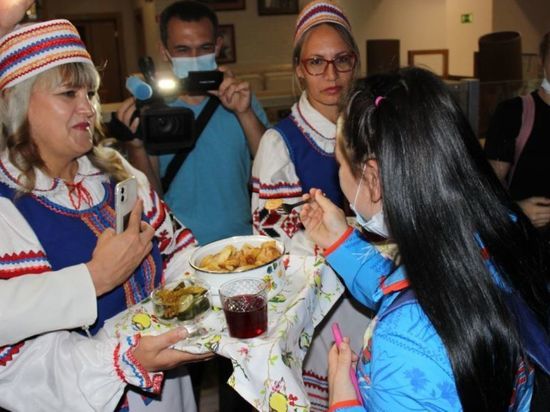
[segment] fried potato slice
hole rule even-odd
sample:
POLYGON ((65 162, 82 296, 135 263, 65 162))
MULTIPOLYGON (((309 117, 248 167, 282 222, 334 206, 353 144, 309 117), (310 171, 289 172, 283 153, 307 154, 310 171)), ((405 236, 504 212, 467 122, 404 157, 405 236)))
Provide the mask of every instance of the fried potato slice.
POLYGON ((199 269, 215 272, 229 272, 249 270, 272 261, 282 255, 278 248, 275 241, 267 241, 257 247, 249 244, 244 244, 241 249, 237 250, 234 246, 230 245, 225 246, 221 251, 215 254, 208 255, 203 258, 199 264, 199 269))

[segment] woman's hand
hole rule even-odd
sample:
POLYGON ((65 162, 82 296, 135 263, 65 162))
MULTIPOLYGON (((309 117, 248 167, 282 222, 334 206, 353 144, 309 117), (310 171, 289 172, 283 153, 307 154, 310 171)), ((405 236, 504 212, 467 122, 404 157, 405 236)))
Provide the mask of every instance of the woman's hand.
POLYGON ((352 351, 349 345, 349 337, 344 337, 339 349, 335 343, 329 352, 328 360, 329 368, 328 376, 329 392, 329 406, 337 402, 358 399, 350 377, 350 368, 356 369, 357 357, 352 351))
POLYGON ((339 239, 348 228, 345 213, 327 198, 323 194, 320 189, 311 189, 309 196, 312 200, 304 205, 300 213, 300 218, 305 228, 307 236, 322 248, 326 249, 339 239))
POLYGON ((142 336, 137 346, 133 351, 133 355, 144 368, 149 372, 163 371, 171 369, 181 364, 206 360, 216 355, 214 353, 200 354, 194 354, 177 350, 170 347, 188 336, 188 331, 184 328, 178 328, 157 336, 142 336))
POLYGON ((141 215, 143 207, 143 200, 138 200, 130 215, 128 227, 125 231, 117 235, 112 228, 108 228, 99 236, 97 244, 92 254, 92 259, 86 264, 91 275, 96 291, 97 296, 104 294, 123 282, 130 276, 152 249, 152 239, 154 235, 154 229, 146 223, 141 221, 141 215))
POLYGON ((523 211, 525 215, 529 218, 532 224, 537 228, 542 228, 550 224, 550 199, 543 197, 531 197, 517 202, 523 211))

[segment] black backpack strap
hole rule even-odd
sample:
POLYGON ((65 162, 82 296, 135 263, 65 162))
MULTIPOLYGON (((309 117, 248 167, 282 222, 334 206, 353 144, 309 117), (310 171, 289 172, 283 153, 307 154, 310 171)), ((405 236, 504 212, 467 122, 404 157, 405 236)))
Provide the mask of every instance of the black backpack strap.
POLYGON ((535 314, 525 302, 518 292, 513 292, 509 293, 505 293, 505 300, 508 307, 514 318, 522 345, 524 351, 538 368, 548 376, 550 376, 550 336, 535 314))
POLYGON ((221 102, 216 96, 210 96, 209 100, 197 118, 194 125, 194 141, 191 147, 179 150, 174 156, 168 165, 165 173, 162 179, 162 185, 165 194, 167 192, 171 183, 189 154, 193 149, 207 124, 210 119, 221 102))

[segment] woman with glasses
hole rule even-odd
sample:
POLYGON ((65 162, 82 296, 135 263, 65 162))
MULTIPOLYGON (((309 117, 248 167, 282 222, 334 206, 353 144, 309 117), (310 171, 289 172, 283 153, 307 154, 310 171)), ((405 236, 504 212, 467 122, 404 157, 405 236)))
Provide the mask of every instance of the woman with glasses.
MULTIPOLYGON (((302 195, 318 185, 333 202, 341 206, 344 199, 338 180, 338 168, 335 157, 336 120, 338 116, 339 101, 348 91, 359 70, 357 46, 353 38, 348 20, 339 6, 329 1, 313 1, 306 6, 298 16, 294 38, 293 67, 303 92, 299 100, 291 109, 290 115, 268 130, 261 139, 252 170, 253 182, 252 207, 254 228, 257 233, 276 237, 284 242, 291 254, 316 255, 318 251, 313 243, 306 238, 299 217, 299 208, 294 208, 290 214, 280 214, 274 210, 269 211, 265 207, 277 202, 294 203, 301 200, 302 195)), ((333 341, 330 325, 337 320, 347 331, 357 331, 350 337, 359 349, 363 332, 371 319, 353 307, 348 299, 344 298, 337 302, 330 315, 317 330, 310 344, 304 341, 304 350, 308 350, 303 367, 303 376, 310 400, 310 411, 325 411, 328 406, 328 366, 326 354, 333 341)))
POLYGON ((279 202, 292 203, 300 201, 302 194, 307 193, 311 187, 320 187, 333 202, 342 206, 343 197, 338 183, 337 166, 334 155, 337 116, 339 99, 346 93, 359 70, 357 46, 352 36, 350 24, 340 7, 330 1, 313 1, 304 8, 297 19, 294 41, 293 64, 295 74, 303 91, 299 101, 292 106, 290 115, 264 133, 252 169, 253 186, 252 205, 254 230, 258 233, 279 238, 293 254, 314 254, 314 245, 304 235, 299 218, 299 208, 295 208, 290 214, 280 214, 274 210, 268 210, 271 204, 275 205, 279 202))

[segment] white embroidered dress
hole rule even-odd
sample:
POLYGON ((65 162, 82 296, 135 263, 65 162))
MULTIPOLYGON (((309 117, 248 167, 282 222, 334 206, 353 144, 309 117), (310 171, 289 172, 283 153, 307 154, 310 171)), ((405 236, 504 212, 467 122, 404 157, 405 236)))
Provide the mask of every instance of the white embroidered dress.
MULTIPOLYGON (((0 406, 9 410, 58 411, 113 411, 129 384, 154 393, 160 391, 163 373, 147 373, 133 358, 130 350, 140 339, 135 336, 119 341, 108 338, 101 329, 92 339, 75 332, 63 331, 45 333, 12 345, 0 347, 0 406)), ((11 319, 8 323, 0 326, 3 335, 5 328, 17 328, 18 324, 29 323, 20 331, 6 331, 13 338, 24 335, 26 331, 44 331, 72 327, 78 319, 91 323, 96 318, 95 294, 85 263, 53 271, 46 254, 36 235, 11 200, 0 195, 0 289, 9 277, 30 274, 34 276, 51 275, 56 280, 43 282, 42 287, 57 285, 51 291, 50 310, 45 313, 37 313, 37 308, 44 308, 44 303, 36 303, 36 297, 31 294, 39 289, 20 290, 10 300, 10 308, 1 303, 2 313, 0 319, 11 319), (60 281, 73 275, 81 280, 65 284, 60 281), (84 286, 85 290, 73 291, 73 285, 84 286), (76 298, 82 297, 82 305, 75 304, 76 298), (41 328, 36 322, 46 322, 41 328)), ((179 275, 187 268, 188 254, 195 244, 194 238, 189 230, 173 225, 165 205, 151 189, 145 176, 122 159, 125 168, 138 179, 138 196, 143 200, 144 211, 155 231, 161 254, 166 265, 163 275, 166 281, 179 275)), ((38 170, 34 195, 41 196, 49 202, 71 210, 91 208, 101 202, 106 194, 104 185, 109 179, 92 165, 86 156, 78 159, 78 171, 75 181, 88 193, 77 201, 70 198, 68 188, 60 179, 52 179, 38 170)), ((182 407, 182 387, 185 394, 186 410, 195 408, 191 385, 188 379, 164 383, 163 402, 153 401, 146 410, 175 410, 182 407)), ((12 165, 5 151, 0 156, 0 182, 13 189, 18 187, 16 181, 19 171, 12 165)), ((142 410, 144 405, 137 393, 130 392, 129 402, 139 406, 131 410, 142 410)))
MULTIPOLYGON (((291 204, 300 201, 303 193, 302 186, 284 139, 276 129, 271 128, 266 131, 261 140, 252 168, 252 200, 253 228, 255 233, 276 237, 284 243, 286 250, 294 254, 305 255, 317 254, 315 245, 306 237, 299 220, 300 207, 294 208, 289 215, 280 215, 273 211, 267 216, 262 213, 267 199, 280 199, 285 203, 291 204)), ((312 107, 304 91, 297 103, 292 106, 291 113, 298 126, 308 137, 311 143, 315 145, 316 149, 330 155, 334 155, 336 138, 336 125, 312 107)))

